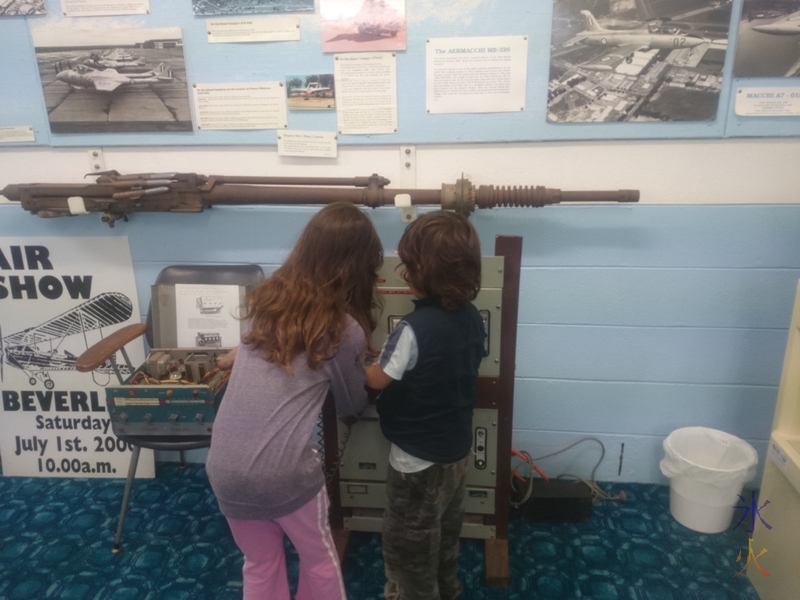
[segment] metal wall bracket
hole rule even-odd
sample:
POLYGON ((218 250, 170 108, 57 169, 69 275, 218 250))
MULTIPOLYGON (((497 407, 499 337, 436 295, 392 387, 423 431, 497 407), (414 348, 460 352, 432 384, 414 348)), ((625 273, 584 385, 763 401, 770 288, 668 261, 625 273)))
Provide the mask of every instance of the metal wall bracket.
MULTIPOLYGON (((416 146, 401 146, 399 155, 400 159, 400 176, 399 186, 403 189, 416 189, 416 146)), ((401 221, 408 223, 416 219, 416 208, 411 205, 411 199, 408 194, 395 196, 395 207, 401 211, 401 221)))
POLYGON ((104 156, 102 148, 95 148, 87 151, 88 152, 89 168, 89 174, 101 172, 106 170, 104 156))
POLYGON ((415 220, 417 216, 416 213, 416 207, 411 204, 411 196, 408 194, 396 194, 394 198, 395 207, 400 210, 401 220, 405 223, 409 223, 415 220))
POLYGON ((416 167, 417 163, 416 158, 416 146, 400 146, 400 176, 399 187, 406 189, 413 189, 417 187, 416 167))

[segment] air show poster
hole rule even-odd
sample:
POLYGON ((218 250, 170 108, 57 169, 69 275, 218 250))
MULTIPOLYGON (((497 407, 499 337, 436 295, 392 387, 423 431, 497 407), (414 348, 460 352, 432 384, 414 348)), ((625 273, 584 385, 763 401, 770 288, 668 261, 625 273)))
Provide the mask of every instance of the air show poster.
MULTIPOLYGON (((114 435, 105 400, 105 386, 118 380, 107 362, 92 373, 80 373, 75 368, 76 357, 118 328, 141 321, 128 241, 126 237, 42 238, 0 238, 0 396, 2 403, 0 422, 0 457, 4 476, 105 478, 126 477, 132 449, 114 435)), ((154 477, 153 451, 142 451, 137 471, 138 477, 154 477)), ((141 365, 144 359, 144 343, 137 340, 126 348, 133 366, 141 365)), ((125 360, 118 353, 116 362, 123 367, 125 360)))
POLYGON ((47 25, 30 25, 50 130, 54 134, 172 132, 193 131, 193 126, 186 72, 182 31, 180 27, 138 28, 108 28, 81 29, 65 20, 47 25))
POLYGON ((722 70, 727 52, 732 0, 710 0, 700 3, 695 0, 608 0, 602 3, 591 0, 554 0, 550 68, 547 102, 547 120, 552 123, 618 122, 666 122, 711 121, 716 119, 722 86, 722 70))

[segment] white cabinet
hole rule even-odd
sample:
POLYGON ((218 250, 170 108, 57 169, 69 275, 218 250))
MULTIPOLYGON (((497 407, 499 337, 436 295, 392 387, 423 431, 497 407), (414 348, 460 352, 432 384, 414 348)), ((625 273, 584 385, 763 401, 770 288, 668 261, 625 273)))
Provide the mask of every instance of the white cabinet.
POLYGON ((757 516, 751 544, 753 555, 749 557, 750 561, 747 572, 749 578, 762 600, 785 600, 799 597, 800 591, 800 284, 798 289, 791 321, 783 368, 764 473, 759 494, 757 507, 764 507, 760 514, 771 530, 757 516), (757 558, 758 565, 770 575, 761 573, 754 560, 763 550, 767 552, 757 558))

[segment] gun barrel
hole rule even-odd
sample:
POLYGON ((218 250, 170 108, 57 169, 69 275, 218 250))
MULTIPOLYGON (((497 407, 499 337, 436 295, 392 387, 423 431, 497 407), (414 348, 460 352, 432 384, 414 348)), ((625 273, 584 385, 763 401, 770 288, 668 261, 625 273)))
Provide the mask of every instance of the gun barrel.
POLYGON ((2 195, 10 200, 19 202, 25 210, 43 217, 68 216, 93 212, 103 212, 102 220, 113 226, 114 221, 126 218, 131 212, 201 212, 205 208, 218 205, 315 205, 343 201, 374 208, 394 204, 396 195, 409 195, 413 206, 432 205, 470 215, 476 208, 523 207, 537 207, 565 202, 638 202, 639 190, 583 191, 568 191, 540 186, 474 186, 466 179, 460 179, 454 184, 443 184, 440 189, 393 189, 386 187, 391 181, 375 174, 369 177, 339 178, 328 177, 316 178, 229 176, 204 176, 191 173, 155 173, 122 175, 114 170, 97 174, 96 182, 76 184, 8 184, 2 190, 2 195))
POLYGON ((376 176, 370 177, 339 178, 335 177, 316 177, 312 178, 284 177, 231 176, 218 176, 208 176, 207 180, 210 185, 225 184, 271 185, 282 186, 342 186, 367 187, 374 181, 380 188, 391 183, 388 179, 376 176))
POLYGON ((394 203, 394 196, 401 194, 410 194, 413 205, 441 205, 441 190, 434 190, 374 188, 367 187, 363 188, 310 187, 280 186, 266 186, 227 184, 214 186, 210 191, 202 193, 204 200, 210 205, 298 204, 325 204, 341 201, 364 205, 373 208, 394 203))
POLYGON ((630 203, 638 202, 639 198, 639 190, 623 189, 614 191, 561 191, 561 202, 607 202, 630 203))
POLYGON ((508 187, 478 186, 475 203, 481 208, 512 207, 538 207, 565 202, 639 202, 639 190, 583 191, 563 191, 558 189, 539 186, 531 187, 518 186, 508 187))

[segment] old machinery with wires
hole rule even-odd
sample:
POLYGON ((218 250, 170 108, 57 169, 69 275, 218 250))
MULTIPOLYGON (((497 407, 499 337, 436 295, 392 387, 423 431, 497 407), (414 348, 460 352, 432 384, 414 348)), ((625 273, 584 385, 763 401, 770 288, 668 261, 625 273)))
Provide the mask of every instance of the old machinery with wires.
MULTIPOLYGON (((142 365, 122 384, 106 387, 106 398, 113 429, 116 434, 142 436, 196 436, 209 434, 230 374, 230 369, 220 366, 220 361, 233 347, 222 347, 220 333, 207 330, 216 322, 229 326, 233 321, 237 330, 235 337, 238 341, 241 323, 235 320, 208 320, 209 306, 215 314, 222 312, 222 302, 215 297, 211 302, 208 296, 198 296, 195 306, 199 318, 179 318, 176 303, 175 285, 155 285, 152 290, 153 346, 142 365), (178 330, 182 327, 188 330, 184 338, 194 342, 195 347, 178 347, 178 330)), ((245 288, 237 285, 240 302, 244 299, 245 288)), ((214 286, 203 286, 205 291, 214 286)))
MULTIPOLYGON (((360 421, 347 433, 347 425, 339 421, 339 439, 348 438, 339 464, 341 506, 355 509, 345 519, 345 527, 354 530, 373 530, 381 524, 368 509, 382 509, 384 505, 389 447, 389 442, 382 437, 374 404, 370 406, 360 421)), ((481 406, 475 409, 473 416, 473 448, 467 478, 466 513, 483 514, 494 514, 497 456, 497 408, 481 406)), ((483 257, 481 291, 474 302, 483 319, 486 338, 480 376, 496 377, 499 371, 499 332, 503 271, 503 257, 483 257)), ((387 336, 407 313, 413 311, 412 293, 397 271, 399 257, 386 257, 379 277, 379 291, 384 305, 372 341, 373 348, 380 348, 387 336)), ((468 522, 464 526, 463 536, 483 539, 495 537, 495 526, 468 522)))
MULTIPOLYGON (((485 540, 487 584, 507 585, 509 580, 507 535, 508 529, 512 408, 521 244, 520 237, 498 236, 494 256, 483 257, 481 291, 474 302, 483 318, 486 340, 478 381, 478 400, 473 416, 473 442, 467 477, 466 516, 462 530, 462 537, 485 540)), ((390 443, 382 436, 375 406, 371 404, 360 420, 351 424, 341 422, 327 406, 323 416, 323 427, 328 488, 332 499, 331 522, 341 553, 349 531, 381 532, 390 443)), ((379 274, 378 291, 383 301, 372 343, 373 347, 380 348, 387 336, 405 315, 413 310, 411 290, 395 270, 400 259, 387 257, 379 274)))

